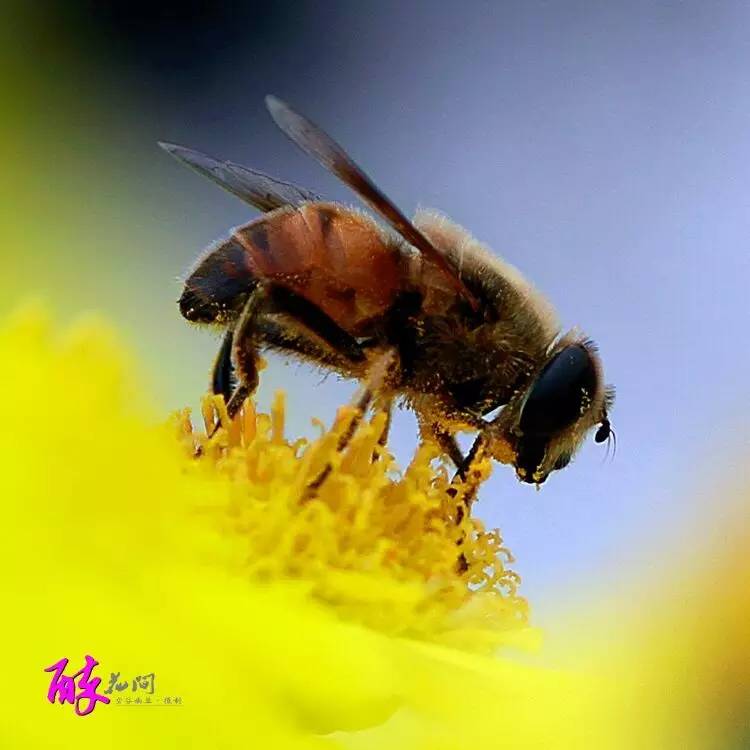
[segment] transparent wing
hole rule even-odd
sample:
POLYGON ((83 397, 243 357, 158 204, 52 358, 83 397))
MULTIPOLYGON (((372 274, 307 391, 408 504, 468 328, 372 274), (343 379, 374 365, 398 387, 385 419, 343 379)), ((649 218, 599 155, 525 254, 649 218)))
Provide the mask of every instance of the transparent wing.
POLYGON ((432 262, 439 267, 458 293, 467 299, 476 310, 477 302, 446 258, 411 222, 332 138, 316 125, 295 111, 286 103, 273 96, 267 96, 266 103, 272 117, 281 130, 299 147, 338 177, 361 197, 363 201, 384 218, 398 233, 432 262))
POLYGON ((312 192, 292 184, 271 177, 263 173, 229 161, 220 161, 196 150, 170 143, 160 142, 159 146, 179 161, 244 201, 264 212, 268 212, 287 205, 297 206, 304 202, 321 201, 321 197, 312 192))

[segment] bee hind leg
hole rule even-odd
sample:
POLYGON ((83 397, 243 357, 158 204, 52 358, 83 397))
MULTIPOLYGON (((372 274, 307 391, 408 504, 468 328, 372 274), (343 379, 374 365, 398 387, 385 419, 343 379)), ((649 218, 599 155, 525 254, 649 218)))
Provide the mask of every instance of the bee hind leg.
MULTIPOLYGON (((253 328, 256 322, 259 309, 264 297, 264 289, 260 286, 251 292, 235 325, 226 333, 214 365, 212 377, 212 391, 224 396, 230 421, 236 416, 244 402, 256 390, 258 383, 258 355, 253 328), (235 371, 239 383, 233 387, 235 371)), ((221 425, 218 420, 208 437, 213 436, 221 425)))
POLYGON ((299 321, 272 314, 262 316, 257 322, 258 335, 264 346, 285 354, 292 354, 317 366, 322 366, 339 372, 343 374, 350 374, 352 362, 348 357, 333 348, 325 342, 310 329, 299 321))
POLYGON ((267 293, 270 306, 274 311, 282 313, 299 322, 303 328, 310 331, 319 338, 342 359, 351 363, 363 363, 365 359, 365 354, 356 338, 342 328, 322 310, 317 306, 290 289, 280 284, 270 283, 267 287, 267 293))
POLYGON ((232 328, 225 333, 221 346, 215 360, 211 377, 211 390, 214 395, 223 395, 225 402, 228 402, 235 388, 235 384, 234 367, 232 363, 232 343, 234 335, 234 329, 232 328))
MULTIPOLYGON (((364 362, 365 355, 356 340, 342 329, 321 310, 289 289, 275 283, 262 283, 255 287, 248 297, 240 316, 231 330, 226 333, 213 368, 212 391, 224 395, 229 419, 234 418, 244 402, 256 390, 258 383, 258 346, 265 344, 292 351, 317 361, 335 363, 339 366, 364 362), (294 332, 274 323, 269 314, 282 313, 298 323, 294 332), (307 335, 308 331, 321 340, 323 348, 307 335), (238 384, 233 386, 235 371, 238 384)), ((216 433, 218 423, 210 435, 216 433)))

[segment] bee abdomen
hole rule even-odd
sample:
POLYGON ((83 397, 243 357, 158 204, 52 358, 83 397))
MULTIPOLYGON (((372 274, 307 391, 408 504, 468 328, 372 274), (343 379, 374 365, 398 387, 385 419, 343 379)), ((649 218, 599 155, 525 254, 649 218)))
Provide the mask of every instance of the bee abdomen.
POLYGON ((239 306, 245 297, 258 283, 251 269, 246 249, 233 237, 211 250, 198 264, 188 278, 179 301, 180 313, 189 321, 199 323, 219 322, 229 317, 239 306))
POLYGON ((258 278, 271 281, 292 291, 318 307, 346 331, 357 334, 386 312, 405 285, 404 268, 398 248, 368 216, 332 203, 307 203, 297 208, 281 208, 235 230, 233 239, 245 252, 251 273, 258 278))

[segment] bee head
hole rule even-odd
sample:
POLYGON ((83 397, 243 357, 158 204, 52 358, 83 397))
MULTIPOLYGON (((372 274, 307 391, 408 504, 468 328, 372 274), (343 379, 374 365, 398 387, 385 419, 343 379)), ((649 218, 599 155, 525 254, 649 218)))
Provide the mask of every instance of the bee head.
POLYGON ((598 424, 595 440, 600 443, 608 439, 612 430, 607 414, 613 402, 614 392, 603 385, 601 364, 593 342, 577 339, 570 335, 560 341, 515 406, 503 420, 507 440, 514 448, 512 464, 520 481, 540 485, 546 480, 550 473, 567 466, 588 432, 598 424))

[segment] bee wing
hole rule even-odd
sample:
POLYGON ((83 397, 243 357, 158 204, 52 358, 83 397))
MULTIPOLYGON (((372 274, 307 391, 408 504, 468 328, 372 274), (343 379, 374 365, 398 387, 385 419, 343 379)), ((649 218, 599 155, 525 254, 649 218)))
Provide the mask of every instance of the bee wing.
POLYGON ((365 203, 378 213, 405 239, 431 261, 437 265, 459 294, 466 298, 476 310, 477 302, 446 258, 415 225, 411 222, 332 138, 316 125, 274 96, 266 96, 266 104, 273 119, 283 132, 300 148, 315 159, 355 191, 365 203))
POLYGON ((268 212, 287 205, 297 206, 305 202, 318 201, 322 200, 317 194, 294 185, 271 177, 263 173, 229 161, 220 161, 201 152, 171 143, 160 142, 159 146, 179 161, 194 171, 206 177, 237 197, 264 212, 268 212))

